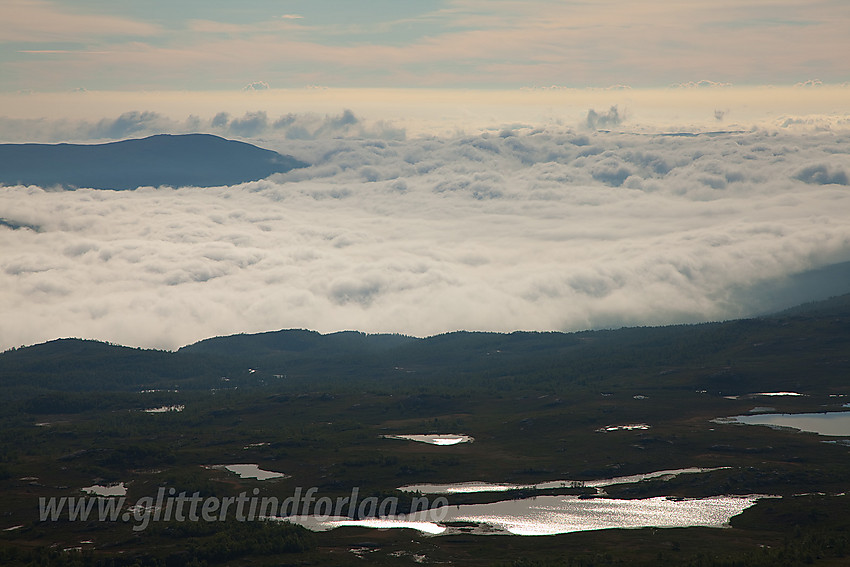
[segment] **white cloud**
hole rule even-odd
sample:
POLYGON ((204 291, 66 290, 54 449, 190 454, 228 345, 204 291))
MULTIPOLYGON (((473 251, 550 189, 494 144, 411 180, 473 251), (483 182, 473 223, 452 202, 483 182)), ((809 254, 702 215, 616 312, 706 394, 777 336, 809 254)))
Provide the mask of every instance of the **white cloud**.
POLYGON ((678 83, 671 85, 674 88, 729 88, 733 86, 731 83, 710 81, 711 80, 700 80, 698 81, 691 81, 683 83, 678 83))
POLYGON ((617 106, 613 106, 606 112, 598 112, 593 109, 589 109, 587 116, 587 125, 589 129, 606 128, 619 125, 622 122, 623 118, 620 114, 617 106))
POLYGON ((268 90, 270 87, 268 83, 263 81, 253 81, 244 87, 243 90, 247 91, 268 90))
MULTIPOLYGON (((592 132, 561 127, 519 127, 475 135, 389 139, 335 136, 365 127, 353 113, 326 116, 293 116, 279 124, 266 116, 222 117, 219 128, 227 130, 258 120, 267 145, 316 165, 235 187, 56 192, 20 187, 0 189, 0 215, 19 229, 0 224, 0 312, 0 346, 7 347, 65 336, 84 336, 143 346, 174 347, 211 335, 295 327, 332 330, 394 331, 423 335, 458 329, 566 329, 720 319, 749 313, 743 292, 760 283, 850 258, 850 196, 846 184, 848 133, 755 130, 751 132, 684 136, 592 132), (297 139, 287 135, 297 124, 309 135, 297 139)), ((139 113, 128 125, 162 120, 139 113)))

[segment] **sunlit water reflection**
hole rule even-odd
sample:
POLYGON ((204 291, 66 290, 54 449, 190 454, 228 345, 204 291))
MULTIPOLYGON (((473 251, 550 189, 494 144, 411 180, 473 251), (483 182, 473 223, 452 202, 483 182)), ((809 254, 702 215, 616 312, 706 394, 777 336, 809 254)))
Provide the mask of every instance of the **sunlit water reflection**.
POLYGON ((695 499, 670 499, 663 497, 630 500, 599 498, 584 499, 574 496, 544 496, 533 498, 492 503, 441 507, 404 517, 356 520, 342 517, 295 516, 284 519, 315 531, 323 531, 346 526, 356 526, 382 529, 395 528, 411 528, 430 535, 444 535, 462 533, 481 535, 504 533, 516 535, 550 535, 574 532, 618 528, 724 527, 734 517, 756 503, 761 496, 723 496, 695 499), (457 523, 472 524, 458 527, 457 523))
POLYGON ((742 423, 752 425, 761 425, 775 427, 786 427, 827 436, 850 436, 850 412, 827 412, 823 413, 775 414, 742 415, 714 420, 719 423, 742 423))
POLYGON ((600 489, 607 486, 622 484, 629 484, 651 479, 666 480, 682 474, 692 474, 715 471, 720 468, 706 468, 690 467, 692 468, 664 470, 606 479, 580 480, 561 480, 530 484, 491 483, 475 481, 444 484, 420 484, 401 486, 399 490, 407 492, 418 492, 424 494, 442 494, 492 492, 503 492, 513 490, 531 489, 538 490, 548 490, 564 488, 589 487, 600 489))
POLYGON ((473 438, 467 435, 453 434, 429 434, 425 435, 419 434, 411 434, 407 435, 383 435, 382 438, 393 439, 408 440, 436 445, 445 446, 454 445, 462 443, 472 442, 473 438))

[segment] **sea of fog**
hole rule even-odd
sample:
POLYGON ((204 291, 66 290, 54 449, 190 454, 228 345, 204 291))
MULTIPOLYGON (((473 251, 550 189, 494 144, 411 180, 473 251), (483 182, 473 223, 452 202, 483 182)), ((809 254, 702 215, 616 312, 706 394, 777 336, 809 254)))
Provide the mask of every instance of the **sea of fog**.
MULTIPOLYGON (((847 130, 786 125, 737 129, 718 121, 717 128, 688 132, 630 128, 621 108, 600 108, 576 123, 511 124, 477 131, 412 135, 386 124, 363 122, 351 111, 329 116, 222 115, 194 125, 223 128, 231 135, 311 163, 311 167, 236 186, 205 188, 144 187, 134 191, 58 190, 33 186, 0 187, 0 312, 0 349, 67 336, 102 339, 135 346, 173 348, 213 335, 291 328, 405 333, 422 336, 453 330, 568 330, 720 320, 752 314, 842 292, 846 278, 826 277, 777 303, 768 291, 794 281, 788 277, 850 261, 850 134, 847 130)), ((128 114, 116 120, 85 123, 101 132, 131 134, 164 121, 160 115, 128 114)))

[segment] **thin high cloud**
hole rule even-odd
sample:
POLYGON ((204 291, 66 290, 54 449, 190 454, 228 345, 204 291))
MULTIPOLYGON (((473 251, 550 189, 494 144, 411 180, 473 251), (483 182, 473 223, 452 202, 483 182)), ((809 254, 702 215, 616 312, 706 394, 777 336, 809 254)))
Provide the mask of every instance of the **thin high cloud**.
POLYGON ((159 26, 127 17, 90 13, 78 13, 74 10, 46 0, 4 0, 3 9, 3 16, 0 20, 0 43, 15 43, 28 44, 38 42, 72 42, 84 45, 90 45, 93 38, 130 36, 134 40, 158 35, 163 31, 159 26))
MULTIPOLYGON (((269 146, 315 165, 262 181, 222 188, 143 188, 132 192, 88 191, 51 193, 35 187, 0 188, 0 290, 2 348, 67 336, 96 338, 128 344, 172 348, 212 335, 296 327, 330 331, 352 329, 425 335, 458 329, 510 331, 517 329, 562 330, 722 319, 750 314, 755 306, 743 299, 755 285, 850 258, 850 213, 848 133, 755 130, 750 132, 685 136, 594 131, 585 127, 516 127, 483 134, 384 140, 359 136, 294 138, 267 116, 263 133, 269 146)), ((360 128, 355 115, 343 113, 312 122, 314 128, 360 128)), ((234 117, 222 117, 222 127, 231 127, 234 117)))
POLYGON ((7 88, 52 90, 85 87, 91 89, 180 89, 239 88, 259 78, 277 88, 315 84, 338 86, 499 87, 541 86, 565 81, 572 86, 600 86, 624 82, 638 86, 656 86, 710 80, 738 84, 793 84, 817 78, 830 84, 847 81, 848 68, 850 5, 832 1, 766 3, 761 1, 700 3, 630 2, 565 3, 552 0, 521 2, 476 2, 461 0, 418 3, 382 12, 365 4, 352 14, 349 2, 333 2, 325 12, 313 8, 303 17, 286 17, 260 6, 246 8, 239 21, 216 0, 184 13, 164 3, 150 14, 116 6, 114 16, 103 15, 83 2, 71 7, 43 0, 31 2, 13 1, 12 18, 0 19, 0 44, 10 48, 0 64, 7 88), (352 21, 338 21, 335 12, 350 13, 352 21))

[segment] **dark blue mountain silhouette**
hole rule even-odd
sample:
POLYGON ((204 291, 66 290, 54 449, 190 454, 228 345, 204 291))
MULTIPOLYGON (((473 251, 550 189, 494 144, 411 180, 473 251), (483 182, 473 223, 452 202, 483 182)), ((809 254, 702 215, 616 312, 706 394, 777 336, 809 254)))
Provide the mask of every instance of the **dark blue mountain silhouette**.
POLYGON ((0 144, 0 184, 17 185, 62 186, 66 188, 86 188, 125 190, 145 186, 194 186, 205 187, 234 184, 261 179, 273 174, 309 165, 291 157, 245 143, 206 134, 189 134, 185 135, 161 135, 102 144, 0 144))

